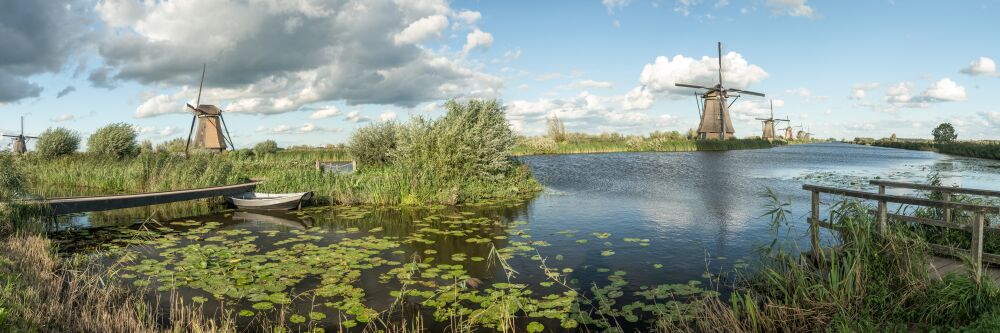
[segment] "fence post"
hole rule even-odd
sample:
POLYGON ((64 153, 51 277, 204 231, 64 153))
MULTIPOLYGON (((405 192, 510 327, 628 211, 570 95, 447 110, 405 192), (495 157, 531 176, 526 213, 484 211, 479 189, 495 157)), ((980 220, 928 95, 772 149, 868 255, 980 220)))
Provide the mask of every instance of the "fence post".
POLYGON ((820 205, 819 196, 819 192, 814 190, 812 193, 812 198, 810 222, 811 232, 811 243, 813 259, 819 262, 820 258, 819 254, 821 250, 819 242, 819 203, 820 205))
POLYGON ((315 168, 317 171, 321 171, 322 169, 321 164, 319 160, 315 160, 315 168))
MULTIPOLYGON (((887 223, 887 204, 885 200, 878 200, 878 228, 880 233, 884 233, 886 229, 887 223)), ((879 185, 879 195, 885 195, 885 185, 879 185)))
POLYGON ((972 258, 971 258, 975 267, 977 274, 982 270, 983 244, 985 221, 985 214, 981 211, 975 212, 975 217, 973 223, 971 248, 970 251, 972 258))
MULTIPOLYGON (((944 209, 944 213, 945 217, 944 220, 947 224, 952 222, 952 209, 947 207, 944 209)), ((944 192, 943 195, 943 201, 948 202, 952 201, 951 200, 951 193, 949 192, 944 192)))

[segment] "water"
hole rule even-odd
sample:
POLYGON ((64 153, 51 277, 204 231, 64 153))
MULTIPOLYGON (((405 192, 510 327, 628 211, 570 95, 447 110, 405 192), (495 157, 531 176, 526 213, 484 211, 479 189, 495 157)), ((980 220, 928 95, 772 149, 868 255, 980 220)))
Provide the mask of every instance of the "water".
MULTIPOLYGON (((616 296, 615 313, 628 317, 622 306, 638 301, 650 310, 621 321, 626 328, 639 327, 656 312, 668 311, 651 305, 712 290, 727 294, 727 273, 752 263, 756 249, 773 241, 769 218, 760 216, 768 200, 759 194, 769 187, 783 200, 791 203, 793 231, 779 234, 785 244, 804 244, 805 217, 808 213, 809 193, 800 188, 805 183, 868 189, 867 181, 874 178, 922 182, 935 173, 946 185, 1000 189, 1000 162, 947 156, 934 153, 840 144, 809 144, 768 149, 719 152, 594 154, 522 157, 546 189, 535 198, 522 202, 499 202, 454 208, 410 209, 319 207, 299 213, 255 213, 227 211, 164 222, 160 229, 147 223, 148 233, 134 226, 91 228, 87 226, 123 224, 107 214, 70 217, 64 223, 77 229, 56 237, 67 240, 66 251, 83 251, 98 244, 111 244, 116 253, 139 253, 126 264, 127 281, 148 280, 151 288, 176 289, 185 298, 202 297, 209 312, 225 302, 228 309, 255 313, 240 320, 245 323, 273 312, 252 308, 261 301, 281 307, 281 292, 302 297, 283 307, 288 314, 324 313, 327 318, 302 324, 334 326, 339 313, 355 319, 359 306, 376 312, 388 309, 398 299, 393 292, 404 288, 437 293, 403 297, 408 316, 420 315, 434 328, 433 307, 416 305, 427 300, 440 301, 443 292, 481 281, 479 288, 459 288, 463 294, 500 290, 508 297, 523 290, 497 288, 498 283, 522 283, 532 294, 519 300, 564 299, 570 287, 591 299, 595 293, 616 296), (332 263, 330 257, 302 267, 288 264, 334 251, 362 254, 348 262, 332 263), (346 303, 341 296, 314 296, 325 287, 354 288, 343 295, 364 295, 346 303), (166 276, 187 275, 210 283, 164 281, 166 276), (424 277, 400 278, 409 263, 421 273, 432 272, 424 277), (244 249, 234 253, 214 253, 202 247, 216 243, 225 249, 244 249), (652 295, 637 294, 667 285, 674 291, 652 295), (359 275, 351 281, 332 281, 355 273, 359 275), (462 277, 440 277, 451 269, 462 277), (698 286, 698 290, 679 290, 683 286, 698 286), (254 285, 267 285, 270 290, 260 291, 254 285), (506 258, 506 270, 496 255, 506 258)), ((534 320, 552 329, 575 317, 568 313, 554 318, 521 318, 520 326, 534 320)), ((489 303, 464 305, 470 311, 489 307, 489 303)), ((568 307, 554 307, 554 312, 570 312, 568 307)))

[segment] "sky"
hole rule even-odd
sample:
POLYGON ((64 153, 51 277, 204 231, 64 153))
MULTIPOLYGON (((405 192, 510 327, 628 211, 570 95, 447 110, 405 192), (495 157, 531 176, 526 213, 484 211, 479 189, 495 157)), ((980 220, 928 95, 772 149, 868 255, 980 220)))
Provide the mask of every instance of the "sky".
POLYGON ((996 65, 1000 48, 993 33, 999 30, 1000 1, 982 1, 646 0, 487 1, 401 0, 167 0, 6 0, 0 8, 0 133, 19 133, 19 117, 25 116, 25 134, 34 135, 52 127, 66 127, 86 136, 110 122, 133 123, 143 140, 158 142, 187 136, 191 118, 183 106, 196 101, 203 65, 207 68, 201 103, 221 106, 235 145, 245 148, 269 138, 284 146, 346 143, 352 130, 372 122, 442 116, 445 100, 495 97, 504 103, 512 128, 521 135, 542 135, 546 117, 558 116, 572 132, 644 134, 653 131, 686 131, 699 125, 693 89, 674 87, 676 82, 710 85, 717 83, 717 42, 723 42, 724 85, 764 93, 767 97, 743 96, 732 105, 736 136, 760 135, 761 124, 755 118, 768 116, 771 101, 777 118, 787 118, 821 138, 885 137, 928 138, 933 128, 945 121, 955 125, 960 139, 998 139, 1000 108, 993 102, 1000 86, 996 65))

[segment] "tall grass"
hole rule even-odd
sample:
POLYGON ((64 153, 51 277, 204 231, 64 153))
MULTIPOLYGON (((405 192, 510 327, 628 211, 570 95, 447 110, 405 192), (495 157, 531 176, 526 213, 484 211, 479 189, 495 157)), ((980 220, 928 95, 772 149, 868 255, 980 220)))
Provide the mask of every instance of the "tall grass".
POLYGON ((876 140, 865 143, 872 145, 891 148, 927 151, 933 151, 946 154, 988 159, 1000 160, 1000 143, 993 141, 955 141, 944 143, 935 143, 929 140, 925 141, 903 141, 876 140))
MULTIPOLYGON (((892 225, 886 233, 880 233, 870 212, 872 207, 853 200, 844 200, 831 207, 830 219, 836 227, 832 235, 837 246, 824 252, 819 260, 808 260, 794 244, 766 248, 755 271, 738 279, 736 292, 732 294, 729 304, 717 299, 702 300, 700 314, 693 320, 681 322, 661 318, 658 327, 660 331, 739 332, 868 331, 922 331, 946 329, 963 330, 973 328, 993 331, 1000 328, 1000 287, 992 279, 978 279, 975 275, 951 274, 939 279, 930 278, 926 243, 905 226, 892 225)), ((779 210, 782 217, 775 217, 775 224, 786 224, 785 218, 790 215, 786 208, 779 207, 771 210, 772 217, 779 210)))
POLYGON ((547 137, 521 137, 512 151, 516 155, 563 154, 590 153, 628 152, 673 152, 696 151, 714 151, 769 148, 787 143, 779 140, 771 141, 756 139, 704 140, 687 139, 679 135, 659 135, 655 133, 647 136, 623 135, 615 133, 596 135, 589 135, 577 133, 569 133, 564 141, 558 142, 547 137))

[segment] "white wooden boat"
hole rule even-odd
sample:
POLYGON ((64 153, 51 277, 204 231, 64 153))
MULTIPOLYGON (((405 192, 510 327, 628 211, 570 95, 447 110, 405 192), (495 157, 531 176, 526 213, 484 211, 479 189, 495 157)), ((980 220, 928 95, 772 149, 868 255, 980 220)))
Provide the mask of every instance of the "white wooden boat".
POLYGON ((227 196, 226 200, 241 209, 262 210, 290 210, 300 207, 301 201, 310 199, 313 195, 313 192, 286 193, 280 193, 276 194, 272 193, 248 192, 234 196, 227 196))

